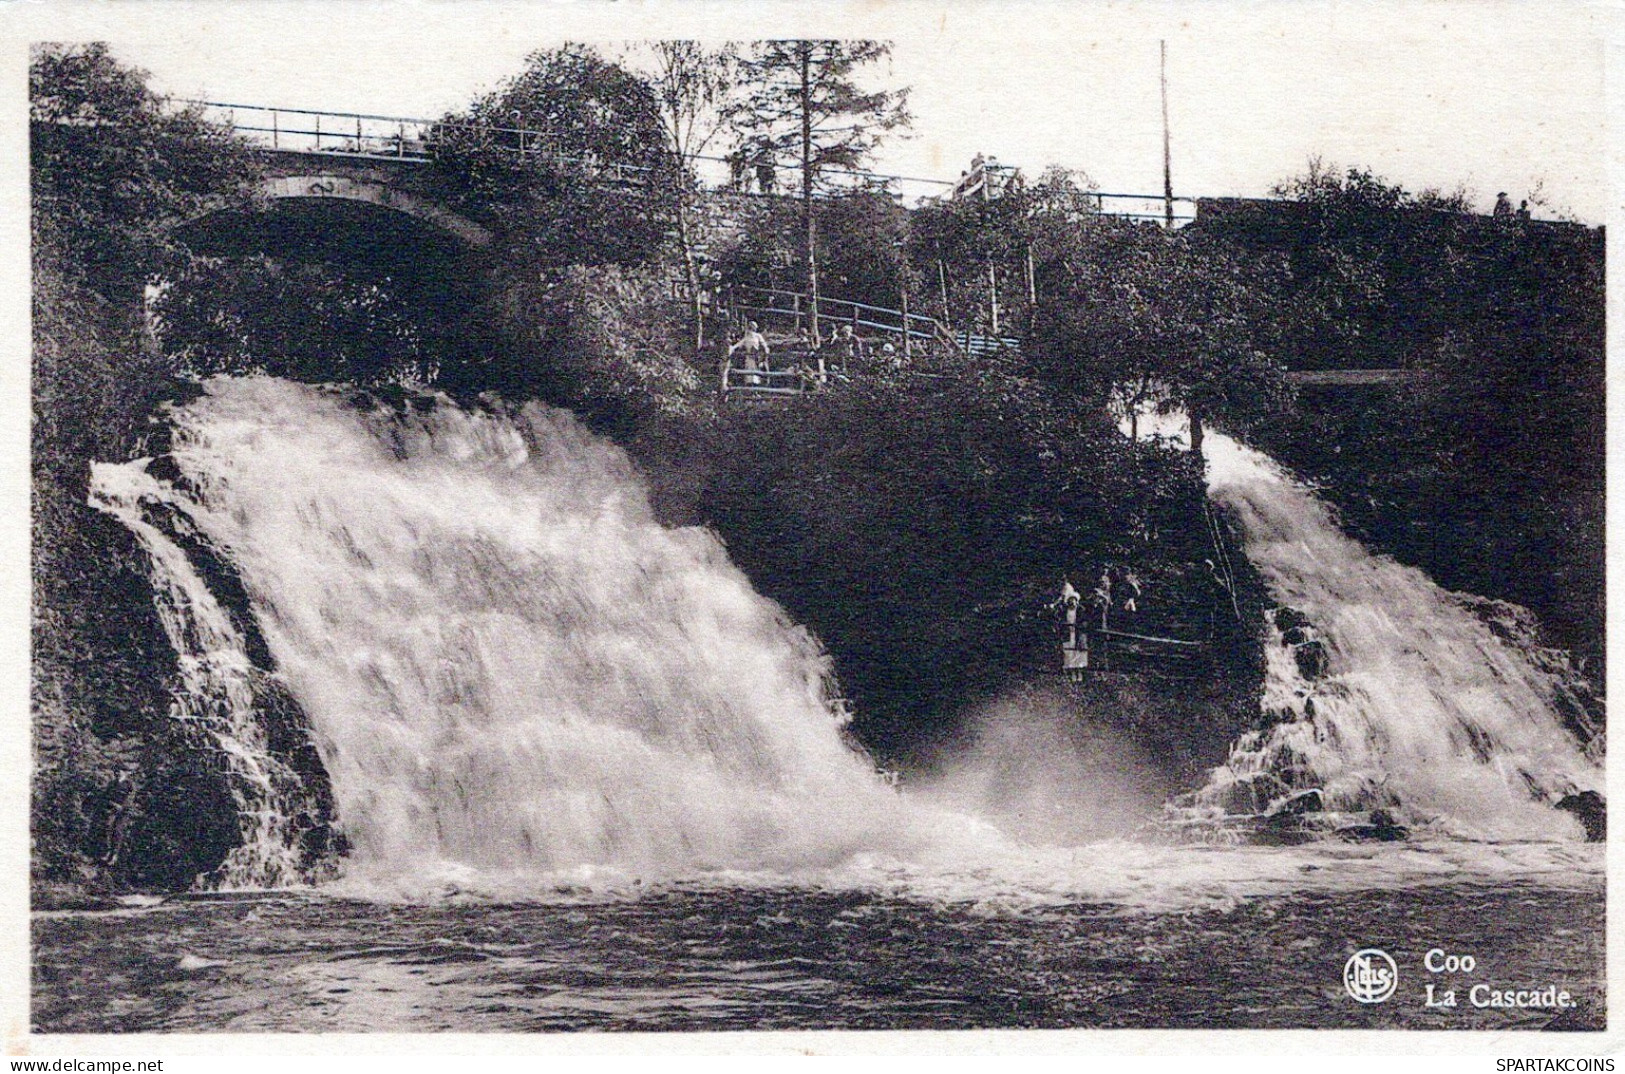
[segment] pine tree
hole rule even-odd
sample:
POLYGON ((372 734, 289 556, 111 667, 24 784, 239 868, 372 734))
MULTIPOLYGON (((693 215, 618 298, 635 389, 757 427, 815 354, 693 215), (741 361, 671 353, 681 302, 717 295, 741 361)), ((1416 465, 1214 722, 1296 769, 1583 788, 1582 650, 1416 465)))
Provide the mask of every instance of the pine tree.
POLYGON ((730 116, 741 137, 741 150, 752 160, 775 162, 786 157, 796 162, 801 180, 803 258, 814 343, 819 340, 818 312, 819 290, 814 196, 839 184, 832 176, 858 169, 886 132, 906 127, 912 119, 907 108, 908 89, 865 91, 853 80, 856 70, 890 56, 890 44, 865 40, 793 40, 756 42, 741 63, 742 98, 730 109, 730 116))

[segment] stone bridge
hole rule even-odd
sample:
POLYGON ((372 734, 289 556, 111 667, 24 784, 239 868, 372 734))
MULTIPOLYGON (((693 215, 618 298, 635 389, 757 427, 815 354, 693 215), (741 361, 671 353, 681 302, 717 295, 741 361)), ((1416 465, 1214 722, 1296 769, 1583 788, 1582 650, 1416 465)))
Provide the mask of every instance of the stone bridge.
POLYGON ((428 161, 405 156, 394 159, 299 148, 266 148, 262 150, 265 167, 259 211, 217 211, 193 221, 186 230, 186 239, 199 251, 219 256, 266 254, 294 261, 329 261, 387 274, 414 289, 445 290, 449 282, 467 278, 494 237, 487 228, 448 207, 436 190, 428 161))

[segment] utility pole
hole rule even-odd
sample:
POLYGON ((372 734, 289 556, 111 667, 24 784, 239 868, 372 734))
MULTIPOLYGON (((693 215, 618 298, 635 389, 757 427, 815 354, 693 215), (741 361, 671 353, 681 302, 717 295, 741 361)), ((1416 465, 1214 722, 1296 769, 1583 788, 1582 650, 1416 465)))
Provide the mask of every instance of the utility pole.
POLYGON ((805 267, 811 329, 810 337, 815 348, 821 343, 819 317, 819 287, 816 251, 816 226, 812 203, 813 171, 811 128, 811 77, 812 41, 798 42, 801 81, 800 92, 801 115, 802 199, 805 267))
POLYGON ((1167 229, 1173 229, 1173 191, 1171 179, 1171 159, 1166 61, 1166 40, 1161 40, 1159 44, 1160 48, 1160 73, 1163 132, 1165 205, 1165 220, 1167 229))

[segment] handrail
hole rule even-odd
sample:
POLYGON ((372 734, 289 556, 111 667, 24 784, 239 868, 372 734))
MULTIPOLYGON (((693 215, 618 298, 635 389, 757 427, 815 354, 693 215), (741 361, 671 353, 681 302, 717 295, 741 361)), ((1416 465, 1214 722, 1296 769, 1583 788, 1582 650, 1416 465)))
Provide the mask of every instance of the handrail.
MULTIPOLYGON (((446 119, 273 106, 192 98, 172 98, 178 104, 232 112, 231 129, 273 135, 273 144, 281 134, 340 138, 351 137, 341 130, 321 131, 321 118, 331 118, 352 125, 365 122, 409 125, 433 133, 437 131, 477 131, 499 136, 517 136, 521 145, 499 147, 524 154, 549 138, 545 130, 446 119), (236 112, 316 117, 316 129, 281 128, 273 122, 272 127, 236 123, 236 112)), ((963 180, 947 180, 870 171, 827 167, 820 170, 822 174, 889 183, 924 184, 951 190, 963 180)), ((1115 199, 1153 203, 1179 202, 1197 204, 1200 197, 1089 191, 1086 195, 1097 200, 1115 199)), ((1165 213, 1108 210, 1101 205, 1100 212, 1132 219, 1165 219, 1165 213)), ((712 164, 729 164, 728 157, 698 153, 691 159, 712 164)), ((405 159, 422 159, 395 152, 372 154, 363 152, 356 154, 405 159)), ((359 142, 368 138, 389 139, 390 135, 356 133, 359 142)), ((653 171, 646 166, 621 164, 621 168, 642 172, 653 171)), ((1175 214, 1174 219, 1184 221, 1195 220, 1195 215, 1175 214)), ((574 160, 559 154, 559 161, 574 160)))

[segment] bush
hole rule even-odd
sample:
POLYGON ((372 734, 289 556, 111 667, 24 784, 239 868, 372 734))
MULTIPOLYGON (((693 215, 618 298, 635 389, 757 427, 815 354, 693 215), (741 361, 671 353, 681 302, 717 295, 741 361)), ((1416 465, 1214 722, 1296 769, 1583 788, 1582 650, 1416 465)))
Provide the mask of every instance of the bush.
MULTIPOLYGON (((701 516, 718 531, 755 584, 823 639, 858 713, 856 733, 883 756, 899 757, 951 731, 962 710, 1055 668, 1054 616, 1045 610, 1068 576, 1082 589, 1111 561, 1182 587, 1188 566, 1206 555, 1202 481, 1188 454, 1127 442, 1100 412, 1079 408, 1055 391, 1003 369, 981 365, 941 378, 903 376, 851 385, 785 407, 728 409, 707 426, 709 471, 694 489, 701 516)), ((670 452, 672 435, 666 429, 660 450, 670 452)))

